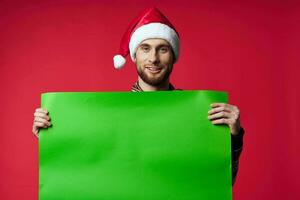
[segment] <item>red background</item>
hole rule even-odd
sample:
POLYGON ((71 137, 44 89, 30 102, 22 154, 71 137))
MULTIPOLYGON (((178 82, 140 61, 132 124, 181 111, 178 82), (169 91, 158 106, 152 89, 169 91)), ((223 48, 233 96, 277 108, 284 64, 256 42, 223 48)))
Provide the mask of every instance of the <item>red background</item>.
POLYGON ((41 1, 28 0, 26 1, 0 1, 0 124, 0 199, 11 200, 21 199, 26 200, 38 199, 38 141, 31 132, 34 109, 40 106, 40 93, 54 91, 129 91, 137 76, 132 62, 128 58, 127 66, 119 72, 112 67, 112 56, 117 53, 121 37, 130 21, 141 10, 150 5, 155 5, 169 18, 181 35, 181 56, 174 68, 171 81, 174 85, 185 90, 204 89, 227 90, 230 94, 230 102, 240 107, 242 125, 246 130, 244 150, 240 162, 240 169, 236 183, 233 189, 234 199, 245 200, 288 199, 300 199, 300 195, 296 188, 299 181, 299 159, 295 160, 299 149, 297 142, 300 138, 296 131, 296 124, 299 120, 299 109, 296 91, 300 91, 297 76, 299 72, 300 18, 299 5, 290 1, 261 1, 257 0, 249 2, 239 1, 132 1, 70 1, 66 0, 56 1, 47 0, 41 1))

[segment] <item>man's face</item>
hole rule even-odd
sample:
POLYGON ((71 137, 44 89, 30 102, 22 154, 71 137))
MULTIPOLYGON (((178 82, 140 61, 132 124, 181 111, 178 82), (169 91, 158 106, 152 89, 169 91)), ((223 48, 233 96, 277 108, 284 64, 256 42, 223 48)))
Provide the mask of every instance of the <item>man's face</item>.
POLYGON ((160 39, 147 39, 142 42, 138 47, 136 53, 136 57, 135 62, 137 66, 137 70, 138 74, 143 81, 148 84, 154 86, 158 86, 164 83, 168 80, 170 75, 172 71, 174 60, 174 56, 172 51, 172 47, 170 45, 166 40, 160 39))

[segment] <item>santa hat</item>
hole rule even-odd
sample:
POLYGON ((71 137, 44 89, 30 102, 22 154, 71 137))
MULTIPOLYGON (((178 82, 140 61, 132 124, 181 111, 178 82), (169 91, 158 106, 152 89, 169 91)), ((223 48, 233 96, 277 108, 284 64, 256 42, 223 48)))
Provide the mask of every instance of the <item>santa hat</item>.
POLYGON ((156 7, 151 7, 145 10, 132 21, 129 26, 122 38, 119 51, 119 54, 114 56, 113 61, 114 59, 114 67, 118 69, 122 68, 126 62, 126 56, 130 53, 131 58, 134 62, 136 50, 140 43, 147 39, 158 38, 168 41, 172 48, 174 53, 175 58, 175 62, 177 61, 179 54, 179 35, 175 28, 170 22, 156 7))

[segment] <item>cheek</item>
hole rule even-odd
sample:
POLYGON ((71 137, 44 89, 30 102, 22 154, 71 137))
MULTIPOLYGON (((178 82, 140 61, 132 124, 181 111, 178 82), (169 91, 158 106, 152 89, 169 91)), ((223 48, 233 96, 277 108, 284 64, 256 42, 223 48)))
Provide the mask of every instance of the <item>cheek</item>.
POLYGON ((160 60, 162 64, 167 65, 172 65, 173 63, 173 59, 171 55, 162 55, 160 60))
POLYGON ((138 57, 137 59, 136 57, 135 63, 136 67, 141 70, 145 67, 142 66, 144 66, 144 62, 142 61, 140 57, 138 57))
POLYGON ((136 64, 142 65, 141 64, 145 63, 146 59, 146 56, 143 54, 139 54, 141 53, 137 54, 136 55, 136 64))

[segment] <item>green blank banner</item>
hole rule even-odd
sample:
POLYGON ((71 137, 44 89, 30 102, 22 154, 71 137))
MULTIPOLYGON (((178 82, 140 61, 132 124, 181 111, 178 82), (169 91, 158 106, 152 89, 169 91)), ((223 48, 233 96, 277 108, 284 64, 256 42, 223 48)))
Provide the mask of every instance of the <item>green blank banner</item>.
POLYGON ((230 200, 232 195, 231 190, 231 155, 230 132, 228 127, 224 125, 213 125, 207 118, 211 102, 227 102, 227 94, 223 92, 207 91, 163 91, 159 92, 84 92, 48 93, 42 94, 42 107, 47 109, 53 125, 47 129, 41 130, 39 141, 39 200, 222 200, 230 200))

